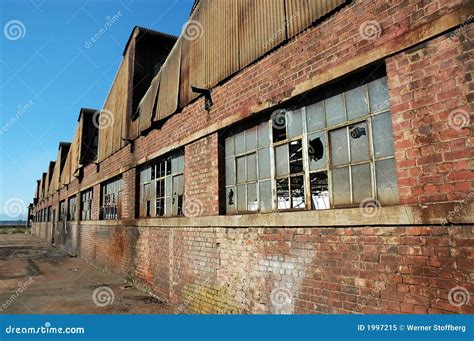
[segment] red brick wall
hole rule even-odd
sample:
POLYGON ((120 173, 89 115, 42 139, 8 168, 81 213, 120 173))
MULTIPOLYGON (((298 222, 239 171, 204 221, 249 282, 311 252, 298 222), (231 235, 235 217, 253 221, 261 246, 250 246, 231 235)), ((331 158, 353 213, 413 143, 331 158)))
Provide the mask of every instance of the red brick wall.
POLYGON ((473 112, 473 87, 472 74, 474 59, 474 47, 470 41, 474 35, 474 24, 463 29, 459 35, 448 38, 444 36, 431 41, 421 47, 417 47, 388 59, 387 66, 398 174, 400 203, 421 203, 460 200, 464 199, 474 188, 474 175, 471 162, 473 155, 470 118, 473 112))
POLYGON ((218 153, 218 135, 216 133, 199 140, 186 146, 185 151, 185 196, 184 211, 185 215, 194 217, 198 216, 215 215, 219 215, 219 202, 218 198, 219 190, 218 153))
POLYGON ((458 307, 449 303, 449 291, 459 285, 474 293, 471 275, 474 269, 472 242, 474 226, 450 227, 417 226, 413 227, 303 228, 193 228, 149 227, 91 226, 81 226, 81 244, 80 255, 105 269, 121 274, 133 283, 141 285, 184 311, 206 313, 443 313, 474 313, 473 305, 467 304, 458 307), (278 301, 277 293, 287 296, 288 300, 278 301))

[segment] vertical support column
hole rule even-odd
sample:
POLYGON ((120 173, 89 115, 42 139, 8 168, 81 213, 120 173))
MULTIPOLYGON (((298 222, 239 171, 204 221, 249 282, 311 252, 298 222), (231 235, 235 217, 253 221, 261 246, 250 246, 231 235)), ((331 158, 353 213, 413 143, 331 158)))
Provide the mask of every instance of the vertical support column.
POLYGON ((123 173, 122 177, 121 200, 121 210, 120 219, 134 219, 136 215, 135 213, 136 193, 136 170, 137 169, 133 168, 123 173))

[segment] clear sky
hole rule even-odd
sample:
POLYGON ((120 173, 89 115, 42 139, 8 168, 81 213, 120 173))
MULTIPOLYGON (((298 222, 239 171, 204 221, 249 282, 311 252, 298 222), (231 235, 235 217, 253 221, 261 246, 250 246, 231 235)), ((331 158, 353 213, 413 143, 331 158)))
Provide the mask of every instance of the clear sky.
POLYGON ((168 33, 179 35, 195 0, 0 0, 0 220, 10 218, 4 214, 22 210, 31 202, 35 192, 36 180, 46 171, 50 161, 57 158, 58 145, 60 141, 71 141, 77 122, 80 107, 101 108, 111 85, 121 60, 124 47, 134 26, 141 26, 168 33), (94 44, 89 41, 96 34, 100 36, 94 44), (98 32, 107 25, 107 31, 98 32))

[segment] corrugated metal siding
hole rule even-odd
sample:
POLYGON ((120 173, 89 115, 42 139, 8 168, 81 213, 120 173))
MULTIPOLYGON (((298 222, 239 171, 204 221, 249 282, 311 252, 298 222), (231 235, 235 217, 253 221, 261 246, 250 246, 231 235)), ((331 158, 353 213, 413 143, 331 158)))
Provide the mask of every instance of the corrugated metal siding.
MULTIPOLYGON (((128 115, 122 118, 123 122, 123 128, 122 135, 123 139, 129 139, 133 140, 138 138, 140 131, 139 124, 139 120, 135 120, 131 121, 128 115)), ((127 51, 124 55, 128 60, 128 74, 133 75, 134 71, 135 57, 136 37, 138 33, 138 30, 135 30, 134 34, 130 39, 128 51, 126 47, 125 51, 127 51)), ((128 82, 128 92, 129 96, 133 96, 133 82, 128 82)), ((133 109, 131 100, 127 99, 128 103, 127 113, 134 114, 136 113, 130 113, 133 109)))
POLYGON ((139 120, 137 120, 139 123, 139 127, 140 133, 150 128, 155 115, 155 105, 160 85, 161 73, 158 73, 152 81, 150 87, 144 96, 142 100, 139 105, 139 120))
POLYGON ((263 0, 259 1, 247 0, 242 0, 237 2, 238 6, 239 24, 239 35, 240 68, 243 68, 282 42, 286 39, 284 0, 263 0))
POLYGON ((158 94, 157 111, 155 116, 155 120, 161 120, 172 114, 177 110, 179 89, 181 56, 181 42, 182 38, 176 42, 160 72, 161 74, 160 90, 158 94))
POLYGON ((344 0, 285 0, 288 32, 288 37, 292 37, 308 27, 315 21, 336 8, 345 2, 344 0))
POLYGON ((206 88, 211 88, 215 86, 222 80, 239 70, 238 20, 237 11, 238 1, 233 0, 207 1, 205 3, 205 10, 203 10, 203 27, 206 34, 203 34, 204 43, 205 67, 206 67, 204 84, 206 88))

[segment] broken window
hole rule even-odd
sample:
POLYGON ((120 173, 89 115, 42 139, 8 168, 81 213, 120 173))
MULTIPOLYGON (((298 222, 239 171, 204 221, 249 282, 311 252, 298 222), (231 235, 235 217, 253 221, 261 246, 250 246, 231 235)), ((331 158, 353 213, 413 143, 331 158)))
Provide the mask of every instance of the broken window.
POLYGON ((109 181, 102 185, 102 193, 101 214, 101 218, 107 220, 116 220, 120 218, 120 210, 121 198, 120 194, 121 190, 121 178, 116 178, 116 179, 109 181))
POLYGON ((139 173, 139 217, 170 216, 179 216, 183 215, 184 179, 183 173, 184 169, 184 155, 181 150, 171 155, 159 159, 143 167, 139 173))
POLYGON ((68 212, 67 219, 68 221, 72 221, 76 220, 76 196, 74 196, 68 199, 68 212))
POLYGON ((398 189, 396 179, 396 170, 386 76, 367 83, 352 87, 345 91, 335 92, 333 87, 330 93, 320 95, 320 100, 304 107, 290 110, 281 109, 274 112, 269 120, 251 128, 229 136, 225 140, 226 207, 228 213, 237 213, 247 211, 259 211, 266 212, 272 209, 282 210, 295 209, 312 209, 316 210, 357 205, 365 199, 377 199, 383 204, 394 204, 398 202, 398 189))
POLYGON ((81 220, 92 220, 92 204, 93 192, 93 188, 89 188, 81 193, 81 220))

